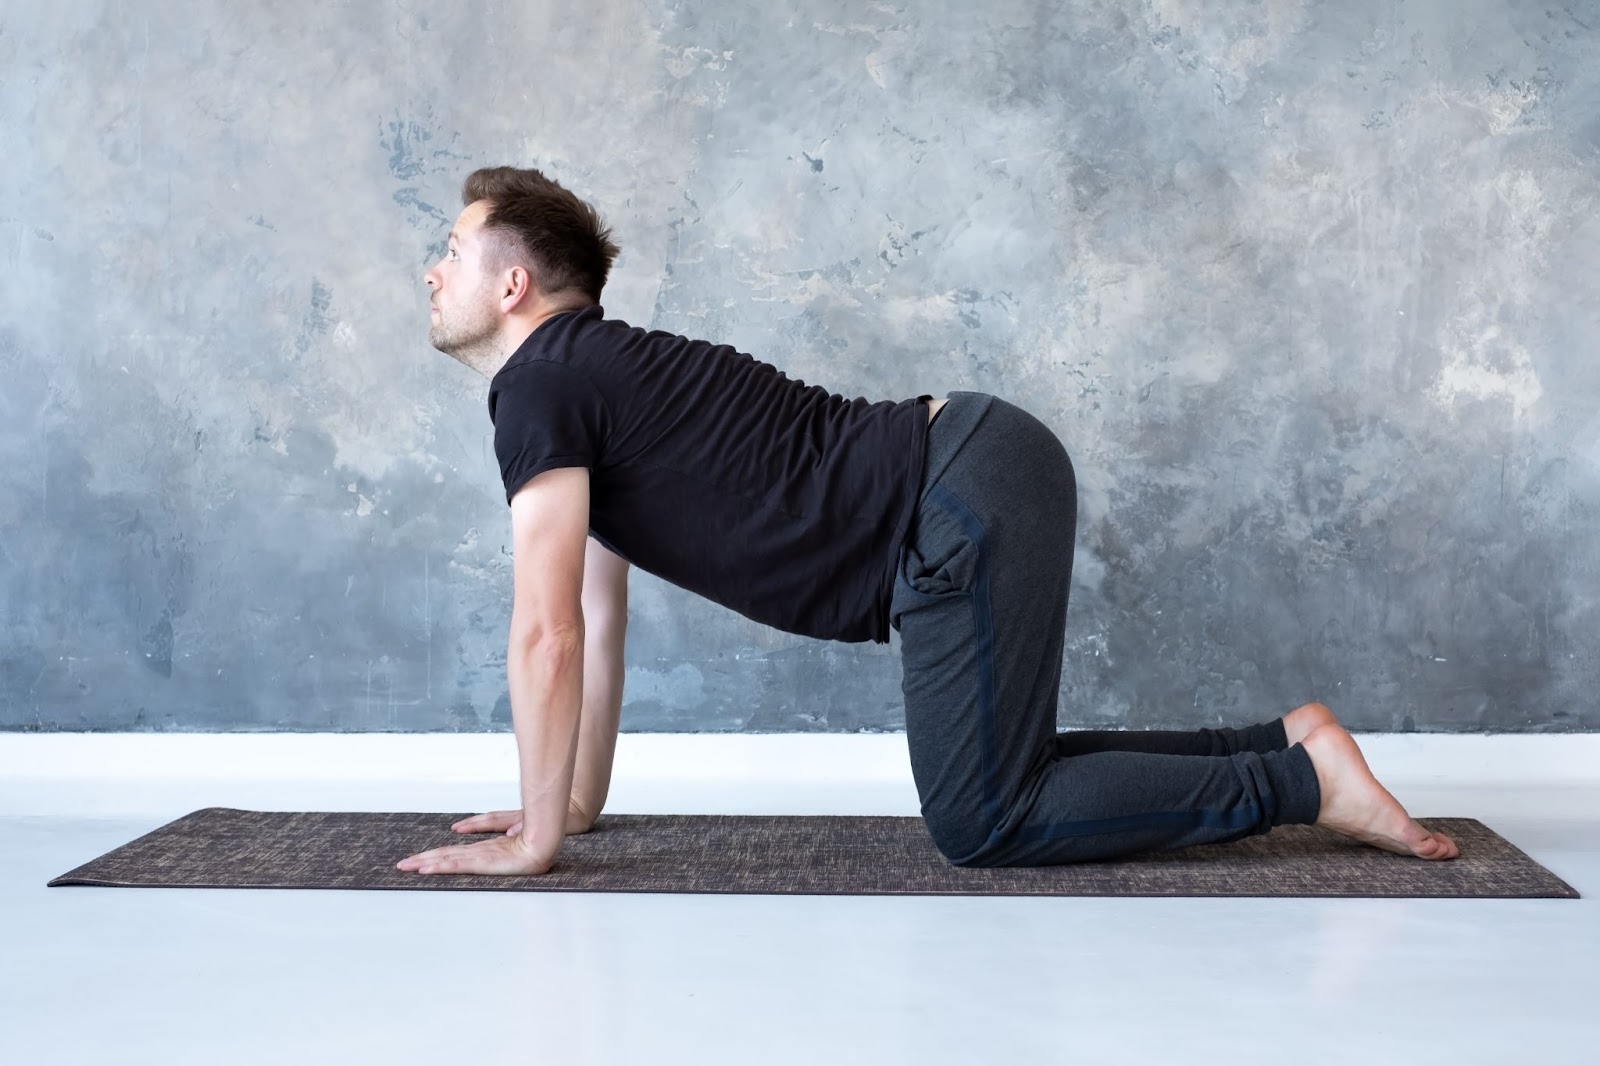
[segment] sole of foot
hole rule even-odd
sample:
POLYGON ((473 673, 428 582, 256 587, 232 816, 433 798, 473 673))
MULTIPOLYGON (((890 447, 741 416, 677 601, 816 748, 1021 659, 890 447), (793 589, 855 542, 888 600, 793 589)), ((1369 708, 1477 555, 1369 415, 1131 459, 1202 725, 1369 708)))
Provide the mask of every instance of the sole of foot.
POLYGON ((1400 803, 1376 780, 1353 737, 1341 726, 1328 722, 1309 731, 1301 742, 1313 763, 1321 791, 1322 802, 1316 824, 1376 848, 1429 860, 1447 860, 1459 856, 1459 848, 1447 835, 1428 830, 1408 815, 1400 803))

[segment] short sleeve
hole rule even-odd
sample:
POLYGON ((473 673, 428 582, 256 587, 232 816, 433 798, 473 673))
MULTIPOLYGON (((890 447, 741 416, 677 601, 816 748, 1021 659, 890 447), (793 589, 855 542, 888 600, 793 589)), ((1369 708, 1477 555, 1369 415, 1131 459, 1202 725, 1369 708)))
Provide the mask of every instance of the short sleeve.
POLYGON ((537 474, 556 467, 585 466, 592 469, 600 457, 608 417, 602 395, 586 374, 562 363, 538 359, 503 368, 490 383, 489 410, 494 429, 494 442, 508 503, 523 486, 537 474))

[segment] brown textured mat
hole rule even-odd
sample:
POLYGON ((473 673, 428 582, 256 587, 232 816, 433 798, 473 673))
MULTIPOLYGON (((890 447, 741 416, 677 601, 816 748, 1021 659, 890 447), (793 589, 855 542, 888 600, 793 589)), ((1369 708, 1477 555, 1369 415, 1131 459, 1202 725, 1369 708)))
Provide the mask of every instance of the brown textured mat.
POLYGON ((553 870, 542 876, 418 875, 394 869, 396 862, 416 852, 490 836, 455 834, 448 826, 472 813, 269 812, 212 807, 190 813, 48 882, 50 886, 200 887, 804 894, 1154 896, 1577 897, 1575 890, 1474 818, 1425 818, 1422 824, 1453 836, 1462 853, 1455 861, 1429 862, 1360 845, 1319 827, 1292 825, 1246 839, 1093 863, 1028 868, 961 868, 939 855, 918 816, 603 815, 590 833, 566 838, 553 870))

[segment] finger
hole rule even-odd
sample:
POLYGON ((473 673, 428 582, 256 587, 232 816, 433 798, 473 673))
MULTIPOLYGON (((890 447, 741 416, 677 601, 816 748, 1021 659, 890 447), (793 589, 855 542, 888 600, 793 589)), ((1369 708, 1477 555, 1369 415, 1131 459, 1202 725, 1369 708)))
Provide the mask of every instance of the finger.
POLYGON ((465 873, 495 873, 493 864, 487 856, 467 851, 458 854, 436 856, 417 865, 416 873, 426 875, 465 873))
POLYGON ((498 831, 511 821, 520 816, 520 811, 494 811, 464 819, 451 826, 455 831, 464 833, 498 831))
POLYGON ((423 862, 418 864, 418 872, 424 874, 491 874, 512 872, 518 864, 517 857, 507 851, 507 846, 503 839, 497 839, 437 849, 423 862))
POLYGON ((434 851, 419 855, 413 866, 413 871, 418 873, 427 874, 446 872, 453 872, 453 867, 457 864, 457 860, 452 853, 455 849, 438 849, 434 851))
POLYGON ((434 852, 422 852, 417 855, 409 855, 394 864, 401 869, 411 869, 418 868, 422 863, 426 863, 434 858, 434 852))
POLYGON ((401 866, 410 865, 414 866, 433 862, 453 851, 453 848, 438 848, 414 855, 402 860, 401 866))

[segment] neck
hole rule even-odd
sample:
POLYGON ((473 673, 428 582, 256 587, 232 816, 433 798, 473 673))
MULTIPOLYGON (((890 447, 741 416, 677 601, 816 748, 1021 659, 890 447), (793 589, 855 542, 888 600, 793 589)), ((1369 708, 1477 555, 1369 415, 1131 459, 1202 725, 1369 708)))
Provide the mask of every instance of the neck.
POLYGON ((475 357, 467 363, 487 379, 492 379, 526 341, 545 321, 559 314, 592 306, 594 302, 585 299, 563 303, 541 304, 529 313, 507 316, 493 342, 482 351, 473 353, 475 357))

